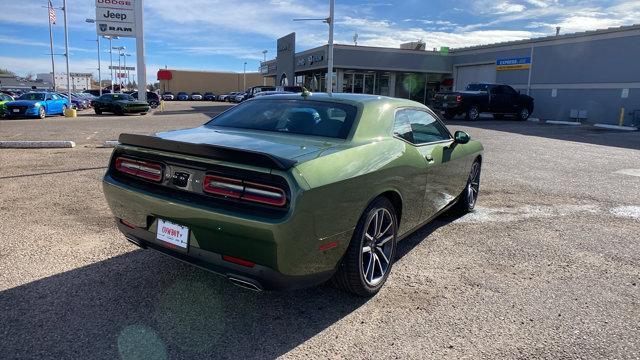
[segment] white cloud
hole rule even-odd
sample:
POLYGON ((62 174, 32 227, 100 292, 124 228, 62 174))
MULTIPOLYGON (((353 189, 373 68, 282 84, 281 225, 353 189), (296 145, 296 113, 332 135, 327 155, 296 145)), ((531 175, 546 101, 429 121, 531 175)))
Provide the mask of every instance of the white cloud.
POLYGON ((504 2, 499 2, 493 6, 493 10, 495 14, 503 14, 523 12, 525 9, 526 11, 526 6, 519 4, 512 3, 507 1, 502 1, 504 2))

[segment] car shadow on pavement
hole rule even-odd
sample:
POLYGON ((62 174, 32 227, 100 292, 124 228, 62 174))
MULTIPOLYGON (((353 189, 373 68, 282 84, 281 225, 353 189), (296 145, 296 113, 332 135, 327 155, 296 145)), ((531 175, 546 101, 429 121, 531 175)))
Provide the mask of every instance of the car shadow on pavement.
POLYGON ((593 144, 598 145, 624 148, 640 150, 640 133, 636 131, 619 131, 597 128, 590 126, 577 126, 555 125, 540 123, 509 120, 482 120, 473 122, 469 121, 455 119, 446 121, 446 125, 453 127, 463 127, 476 128, 495 131, 510 132, 528 136, 541 137, 559 140, 593 144))
POLYGON ((165 115, 175 115, 186 114, 201 113, 211 117, 215 116, 229 109, 235 105, 211 105, 209 106, 206 105, 202 106, 195 106, 188 109, 180 110, 167 110, 163 111, 156 109, 152 114, 161 116, 165 115))
POLYGON ((275 293, 270 292, 258 293, 235 287, 222 278, 151 251, 136 250, 126 254, 0 292, 2 336, 0 351, 4 358, 63 358, 67 359, 160 358, 208 359, 213 358, 274 358, 298 346, 363 305, 368 300, 351 296, 326 285, 299 291, 275 293))

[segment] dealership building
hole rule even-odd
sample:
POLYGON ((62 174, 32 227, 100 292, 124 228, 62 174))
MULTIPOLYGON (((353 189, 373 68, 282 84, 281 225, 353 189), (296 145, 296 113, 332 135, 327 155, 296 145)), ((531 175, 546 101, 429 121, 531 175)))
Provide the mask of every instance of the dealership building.
MULTIPOLYGON (((533 116, 546 120, 580 121, 588 123, 618 124, 623 113, 625 125, 637 125, 640 121, 640 25, 622 27, 455 49, 427 50, 428 46, 421 42, 405 44, 399 48, 388 48, 346 45, 334 45, 333 91, 339 92, 372 94, 405 98, 428 104, 437 91, 464 90, 468 84, 478 82, 507 84, 524 94, 529 94, 536 100, 533 116)), ((327 45, 296 53, 295 32, 277 40, 277 58, 261 63, 261 74, 279 85, 302 85, 313 91, 326 91, 327 45)))
POLYGON ((174 93, 183 92, 189 93, 198 92, 202 93, 211 92, 217 95, 232 92, 239 92, 251 87, 265 84, 268 85, 273 85, 273 80, 264 78, 260 73, 256 72, 239 73, 233 72, 222 72, 200 71, 165 69, 158 70, 157 76, 161 93, 170 92, 174 93))

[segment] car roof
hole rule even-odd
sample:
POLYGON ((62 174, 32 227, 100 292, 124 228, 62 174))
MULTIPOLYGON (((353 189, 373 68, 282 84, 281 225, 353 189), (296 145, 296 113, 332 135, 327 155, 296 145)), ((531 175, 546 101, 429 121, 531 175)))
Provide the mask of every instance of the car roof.
MULTIPOLYGON (((388 103, 390 102, 397 106, 418 107, 423 107, 425 105, 406 99, 395 98, 377 95, 345 93, 334 93, 330 95, 326 93, 309 93, 305 98, 308 100, 332 102, 350 103, 354 105, 374 103, 388 103)), ((268 96, 263 96, 256 98, 256 101, 268 101, 276 99, 299 99, 302 97, 302 93, 285 93, 283 94, 275 94, 268 96)))

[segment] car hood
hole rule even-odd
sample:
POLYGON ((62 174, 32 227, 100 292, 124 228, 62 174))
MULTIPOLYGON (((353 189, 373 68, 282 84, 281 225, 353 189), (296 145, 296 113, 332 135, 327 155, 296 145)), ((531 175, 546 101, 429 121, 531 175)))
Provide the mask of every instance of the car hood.
POLYGON ((306 158, 319 156, 322 152, 344 142, 338 139, 317 138, 286 134, 282 134, 248 130, 216 127, 211 128, 202 126, 197 128, 158 133, 157 136, 163 139, 188 143, 212 145, 264 153, 292 160, 301 160, 302 157, 306 158))
POLYGON ((20 100, 16 101, 9 102, 5 105, 18 106, 31 106, 37 103, 43 102, 45 101, 26 100, 20 100))

